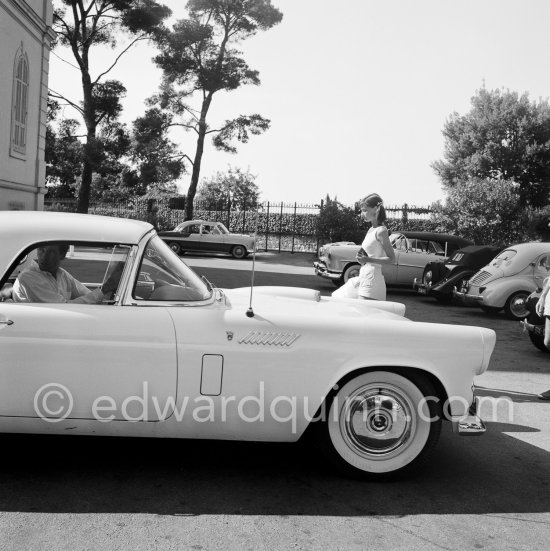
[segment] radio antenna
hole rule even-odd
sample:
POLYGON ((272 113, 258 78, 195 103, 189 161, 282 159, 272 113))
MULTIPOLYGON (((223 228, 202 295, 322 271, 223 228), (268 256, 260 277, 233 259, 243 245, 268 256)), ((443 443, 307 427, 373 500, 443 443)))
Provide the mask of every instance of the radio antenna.
POLYGON ((255 266, 255 262, 257 246, 258 218, 259 220, 259 205, 256 212, 256 220, 254 236, 254 242, 253 259, 251 281, 250 294, 249 307, 246 312, 246 316, 250 318, 254 317, 254 312, 252 307, 253 293, 254 284, 255 266))

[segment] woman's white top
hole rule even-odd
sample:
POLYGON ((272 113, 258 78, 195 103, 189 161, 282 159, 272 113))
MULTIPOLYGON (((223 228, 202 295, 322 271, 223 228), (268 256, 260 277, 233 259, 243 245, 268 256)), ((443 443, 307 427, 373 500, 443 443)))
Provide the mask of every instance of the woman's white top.
POLYGON ((369 257, 378 258, 383 258, 387 257, 385 250, 381 243, 377 238, 380 230, 384 228, 383 226, 379 226, 376 228, 370 228, 367 232, 361 247, 365 250, 369 257))

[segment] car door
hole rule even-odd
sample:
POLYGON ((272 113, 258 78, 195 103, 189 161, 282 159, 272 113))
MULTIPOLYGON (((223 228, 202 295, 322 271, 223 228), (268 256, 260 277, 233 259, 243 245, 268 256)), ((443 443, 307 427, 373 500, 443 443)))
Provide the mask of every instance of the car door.
POLYGON ((201 226, 200 243, 201 241, 201 250, 209 252, 223 252, 224 249, 222 237, 217 229, 215 224, 211 223, 202 223, 201 226))
POLYGON ((418 239, 406 239, 407 245, 405 251, 400 253, 397 274, 397 284, 402 285, 408 285, 413 283, 414 278, 421 278, 425 267, 428 263, 442 258, 430 251, 430 245, 428 240, 418 239))
POLYGON ((33 417, 40 416, 40 396, 50 389, 53 393, 45 416, 90 419, 96 418, 93 412, 94 405, 107 408, 101 413, 113 419, 157 421, 170 415, 170 408, 161 413, 153 404, 153 396, 161 405, 176 398, 177 364, 174 326, 165 308, 157 308, 144 310, 112 305, 20 303, 0 302, 0 416, 33 417), (60 410, 60 401, 55 392, 70 393, 73 404, 70 412, 60 410))

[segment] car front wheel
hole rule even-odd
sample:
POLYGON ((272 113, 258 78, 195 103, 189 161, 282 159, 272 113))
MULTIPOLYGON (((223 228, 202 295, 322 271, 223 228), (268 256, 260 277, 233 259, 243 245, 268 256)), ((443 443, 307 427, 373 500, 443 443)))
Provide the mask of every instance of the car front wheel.
POLYGON ((359 274, 361 266, 358 264, 354 264, 347 267, 344 272, 342 278, 343 283, 347 283, 348 280, 354 277, 359 276, 359 274))
POLYGON ((347 474, 372 479, 385 479, 408 474, 423 464, 438 441, 441 430, 441 407, 432 384, 423 376, 411 373, 406 377, 395 372, 374 371, 360 374, 347 382, 338 390, 331 404, 327 418, 317 427, 319 440, 323 451, 330 461, 347 474))
POLYGON ((246 257, 247 253, 247 251, 245 247, 241 245, 236 245, 231 249, 231 253, 234 258, 239 259, 246 257))
POLYGON ((505 304, 504 309, 506 316, 510 319, 516 320, 518 321, 523 319, 529 315, 529 311, 527 307, 527 300, 531 292, 525 291, 519 291, 512 294, 508 299, 505 304))

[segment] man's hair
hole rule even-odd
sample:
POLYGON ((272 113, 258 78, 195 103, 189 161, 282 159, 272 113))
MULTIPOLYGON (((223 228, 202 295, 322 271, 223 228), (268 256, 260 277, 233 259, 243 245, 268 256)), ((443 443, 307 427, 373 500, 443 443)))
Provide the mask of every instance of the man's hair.
POLYGON ((57 245, 60 253, 61 257, 64 258, 68 252, 70 247, 70 245, 65 243, 61 243, 57 245))

